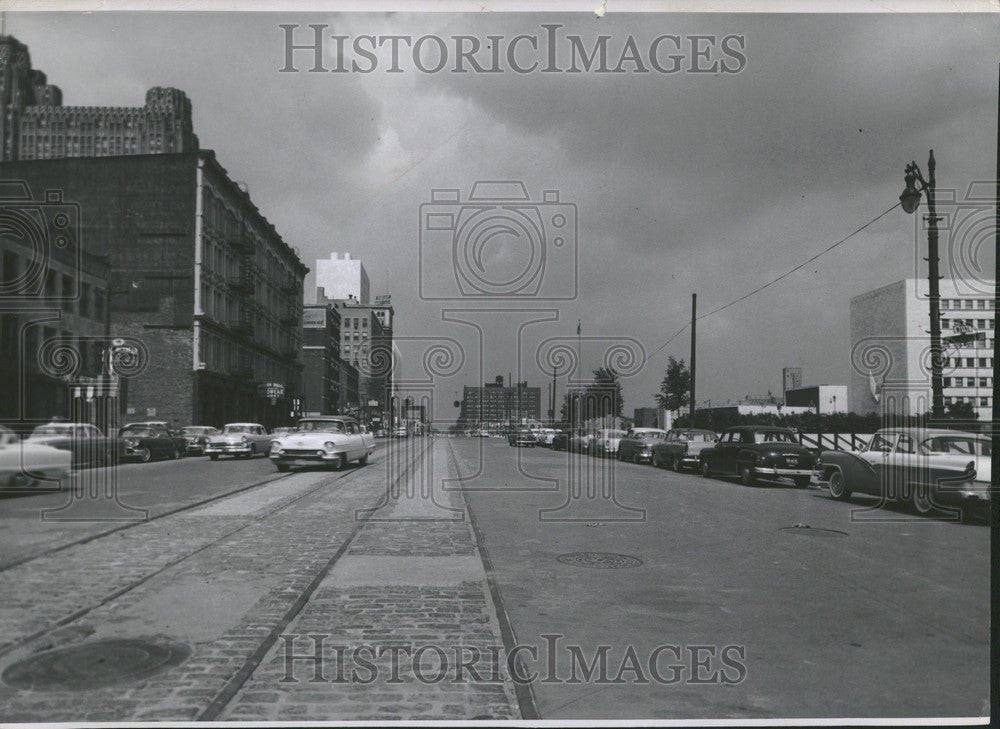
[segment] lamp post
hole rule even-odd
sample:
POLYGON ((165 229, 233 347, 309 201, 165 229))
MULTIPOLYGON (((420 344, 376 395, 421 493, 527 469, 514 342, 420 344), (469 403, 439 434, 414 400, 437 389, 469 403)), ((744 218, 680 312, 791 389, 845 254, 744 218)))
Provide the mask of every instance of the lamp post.
POLYGON ((922 191, 927 193, 928 250, 926 260, 928 264, 931 353, 932 420, 940 420, 944 415, 940 310, 938 239, 938 222, 940 218, 936 215, 935 198, 935 169, 936 165, 933 150, 930 150, 927 166, 928 176, 926 181, 915 161, 906 165, 904 178, 905 188, 899 199, 902 209, 909 214, 915 213, 919 205, 922 191))

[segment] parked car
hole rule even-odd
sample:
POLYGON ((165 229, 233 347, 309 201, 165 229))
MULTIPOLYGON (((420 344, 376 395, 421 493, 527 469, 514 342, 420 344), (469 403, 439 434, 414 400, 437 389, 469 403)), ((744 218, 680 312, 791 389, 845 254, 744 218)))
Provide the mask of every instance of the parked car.
POLYGON ((0 425, 0 490, 18 490, 44 488, 58 488, 63 480, 67 478, 72 466, 72 455, 69 450, 57 448, 40 442, 22 441, 20 437, 7 427, 0 425))
POLYGON ((280 426, 273 429, 270 434, 272 439, 276 436, 281 436, 286 435, 290 433, 295 432, 296 428, 293 426, 280 426))
POLYGON ((595 435, 582 430, 577 430, 569 437, 568 447, 570 451, 586 453, 590 451, 591 443, 595 435))
POLYGON ((538 445, 545 447, 551 447, 554 438, 558 432, 555 428, 540 428, 535 431, 536 441, 538 445))
POLYGON ((36 427, 28 439, 31 443, 48 445, 49 446, 71 452, 73 468, 78 468, 86 466, 102 466, 113 462, 113 457, 118 446, 114 438, 106 437, 99 428, 88 423, 75 423, 59 421, 54 421, 36 427))
POLYGON ((559 430, 553 437, 551 444, 551 448, 554 450, 563 451, 568 451, 569 447, 570 435, 568 431, 563 430, 559 430))
POLYGON ((175 434, 165 427, 158 425, 131 425, 120 429, 118 434, 121 445, 121 456, 126 459, 134 459, 144 463, 157 458, 168 458, 176 460, 186 451, 187 439, 179 434, 175 434))
POLYGON ((817 479, 828 485, 830 496, 835 499, 846 500, 856 493, 909 502, 920 514, 927 514, 940 507, 957 506, 962 509, 976 509, 988 506, 991 480, 991 441, 989 436, 959 431, 908 427, 881 429, 875 433, 867 445, 859 451, 822 450, 816 466, 817 479))
POLYGON ((616 456, 618 450, 620 441, 626 434, 626 431, 618 429, 600 429, 595 434, 590 444, 591 454, 598 457, 616 456))
POLYGON ((537 443, 537 439, 534 432, 528 428, 519 428, 512 431, 508 436, 508 442, 511 447, 535 447, 537 443))
POLYGON ((404 438, 409 436, 409 432, 405 426, 397 426, 392 432, 392 437, 400 437, 404 438))
POLYGON ((689 428, 687 429, 673 429, 668 432, 663 440, 653 445, 652 450, 652 462, 654 466, 661 467, 668 464, 674 471, 680 471, 686 468, 698 468, 700 453, 717 442, 719 438, 714 431, 689 428))
POLYGON ((365 432, 354 418, 346 416, 307 417, 300 420, 294 433, 271 440, 270 458, 280 472, 288 472, 292 467, 322 465, 342 469, 354 460, 363 466, 367 463, 375 447, 374 436, 369 432, 365 432))
POLYGON ((811 481, 815 455, 799 443, 796 434, 789 429, 770 426, 738 426, 727 429, 717 443, 701 451, 699 458, 701 472, 705 476, 718 475, 737 475, 745 486, 755 485, 761 477, 773 479, 790 477, 798 487, 807 487, 811 481))
POLYGON ((209 439, 219 433, 218 429, 210 426, 187 426, 180 429, 178 434, 185 438, 186 443, 185 448, 185 453, 189 455, 204 455, 209 439))
POLYGON ((258 453, 267 454, 271 439, 266 429, 259 423, 231 423, 225 425, 218 435, 211 437, 205 448, 205 452, 212 461, 216 461, 222 455, 231 455, 235 458, 251 458, 258 453))
POLYGON ((652 447, 664 439, 667 434, 663 429, 641 427, 630 429, 620 441, 617 451, 618 459, 624 461, 630 461, 635 463, 652 461, 652 447))
POLYGON ((477 437, 483 438, 487 438, 491 436, 488 430, 484 429, 480 429, 477 433, 477 437))

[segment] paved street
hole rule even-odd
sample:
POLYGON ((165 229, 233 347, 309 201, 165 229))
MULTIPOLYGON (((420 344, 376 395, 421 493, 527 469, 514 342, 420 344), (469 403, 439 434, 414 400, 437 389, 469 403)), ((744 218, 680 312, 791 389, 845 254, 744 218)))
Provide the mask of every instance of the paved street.
MULTIPOLYGON (((851 509, 875 504, 858 497, 849 504, 832 501, 822 490, 779 485, 749 488, 727 481, 538 448, 514 450, 502 439, 453 439, 463 474, 484 474, 467 482, 467 494, 518 642, 538 646, 539 658, 532 666, 542 674, 571 675, 567 646, 577 645, 591 658, 599 645, 611 645, 607 662, 613 679, 630 645, 641 659, 647 684, 626 672, 622 684, 539 680, 532 685, 539 714, 547 720, 623 716, 638 718, 917 716, 985 716, 988 696, 989 530, 985 527, 944 523, 896 511, 877 511, 851 518, 851 509), (681 681, 671 685, 658 684, 645 668, 647 656, 660 644, 682 646, 745 646, 746 679, 733 685, 691 682, 690 662, 666 652, 660 665, 688 663, 681 681), (552 520, 574 515, 569 508, 539 516, 539 511, 565 503, 565 474, 582 468, 604 469, 604 484, 612 467, 618 502, 647 510, 643 522, 552 520), (643 565, 627 569, 587 569, 558 562, 558 556, 583 550, 638 556, 643 565), (545 634, 559 635, 556 672, 547 672, 545 634), (561 492, 544 491, 549 485, 526 477, 563 480, 561 492), (894 523, 861 522, 872 515, 911 520, 894 523), (798 523, 847 534, 804 529, 781 531, 798 523)), ((716 659, 702 677, 720 668, 734 674, 716 659)))
POLYGON ((38 553, 8 560, 0 573, 1 703, 6 720, 259 720, 540 718, 551 719, 824 716, 969 716, 983 713, 987 696, 988 529, 915 518, 903 511, 874 513, 909 521, 872 524, 850 519, 852 504, 835 503, 817 488, 757 487, 544 449, 512 449, 501 439, 411 438, 381 447, 369 465, 340 472, 308 471, 279 476, 266 460, 210 463, 201 458, 122 468, 122 502, 150 509, 151 521, 128 525, 102 523, 58 528, 38 520, 38 507, 58 505, 58 494, 0 501, 10 543, 27 544, 36 529, 38 553), (97 647, 110 645, 124 666, 104 667, 97 647), (613 473, 615 505, 599 488, 588 501, 586 484, 609 484, 613 473), (611 560, 564 557, 582 552, 620 555, 611 560), (129 657, 163 651, 162 666, 129 657), (583 488, 567 500, 566 475, 583 488))

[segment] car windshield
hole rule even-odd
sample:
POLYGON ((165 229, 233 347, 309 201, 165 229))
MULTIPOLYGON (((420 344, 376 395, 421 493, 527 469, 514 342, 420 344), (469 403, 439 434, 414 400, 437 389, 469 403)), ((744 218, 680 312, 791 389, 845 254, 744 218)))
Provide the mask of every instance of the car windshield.
POLYGON ((634 434, 638 439, 647 440, 663 440, 666 434, 664 432, 656 431, 645 431, 634 434))
POLYGON ((691 442, 717 442, 717 435, 709 433, 685 433, 680 435, 680 439, 691 442))
POLYGON ((211 435, 216 433, 216 429, 208 427, 188 426, 181 429, 180 433, 184 435, 211 435))
POLYGON ((120 436, 141 437, 147 437, 153 435, 152 430, 148 428, 134 427, 122 429, 120 436))
POLYGON ((50 425, 38 426, 33 432, 31 437, 48 436, 68 436, 72 435, 72 425, 50 425))
POLYGON ((991 442, 984 440, 964 437, 946 436, 936 436, 921 442, 920 451, 925 454, 938 453, 964 455, 976 455, 991 456, 991 442))
POLYGON ((226 425, 222 430, 223 435, 236 434, 245 434, 252 433, 254 430, 253 426, 247 425, 226 425))
POLYGON ((300 421, 296 430, 306 432, 322 432, 345 433, 346 429, 343 421, 300 421))
POLYGON ((762 431, 754 433, 754 441, 757 443, 768 443, 772 442, 789 443, 798 443, 798 441, 792 433, 784 431, 762 431))

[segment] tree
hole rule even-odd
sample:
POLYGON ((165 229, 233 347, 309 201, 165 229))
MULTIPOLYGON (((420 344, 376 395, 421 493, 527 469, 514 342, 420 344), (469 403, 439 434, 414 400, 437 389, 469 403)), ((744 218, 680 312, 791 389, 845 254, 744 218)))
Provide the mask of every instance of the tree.
POLYGON ((690 373, 683 359, 677 360, 670 355, 664 377, 661 383, 660 390, 654 397, 659 406, 669 411, 679 411, 689 403, 690 385, 690 373))
POLYGON ((617 371, 613 368, 601 367, 593 371, 593 382, 586 387, 586 409, 587 417, 622 416, 624 402, 621 385, 617 371))

